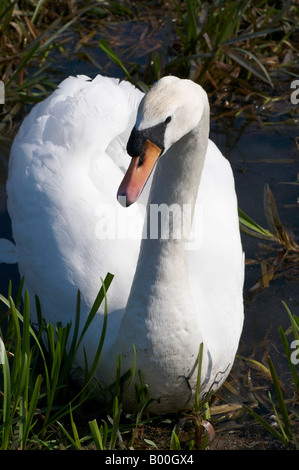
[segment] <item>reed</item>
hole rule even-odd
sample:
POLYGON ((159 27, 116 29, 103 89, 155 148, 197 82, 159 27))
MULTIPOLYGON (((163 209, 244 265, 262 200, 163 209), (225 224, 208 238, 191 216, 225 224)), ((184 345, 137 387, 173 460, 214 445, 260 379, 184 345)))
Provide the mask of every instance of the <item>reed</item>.
POLYGON ((0 296, 0 302, 6 307, 1 313, 0 320, 2 341, 5 347, 4 361, 1 366, 2 374, 0 381, 0 423, 1 449, 6 450, 12 448, 23 449, 38 448, 42 443, 46 444, 51 426, 68 414, 73 425, 72 413, 90 398, 93 389, 91 385, 95 371, 98 366, 104 340, 107 320, 107 305, 106 292, 114 276, 107 274, 82 331, 79 336, 80 306, 80 296, 78 292, 76 315, 74 325, 68 322, 67 326, 47 324, 41 315, 38 302, 36 304, 39 319, 37 332, 31 325, 29 295, 25 290, 22 312, 17 307, 21 302, 22 282, 16 304, 9 293, 8 297, 0 296), (99 307, 104 300, 105 304, 104 324, 97 351, 90 369, 85 371, 85 379, 83 385, 70 394, 70 383, 73 372, 75 355, 78 348, 99 307))
POLYGON ((295 362, 292 358, 292 353, 287 340, 287 335, 292 334, 295 340, 298 348, 299 328, 299 320, 298 316, 292 314, 284 301, 283 304, 288 314, 291 325, 287 332, 283 331, 282 327, 278 328, 293 381, 294 392, 293 399, 289 400, 284 397, 283 388, 279 379, 274 365, 270 357, 267 359, 273 385, 276 401, 269 390, 269 400, 271 404, 276 421, 277 427, 275 427, 264 417, 259 414, 250 407, 245 406, 246 411, 254 417, 264 428, 287 448, 292 448, 299 449, 299 441, 298 432, 299 416, 297 411, 299 395, 299 378, 298 355, 297 353, 295 362))

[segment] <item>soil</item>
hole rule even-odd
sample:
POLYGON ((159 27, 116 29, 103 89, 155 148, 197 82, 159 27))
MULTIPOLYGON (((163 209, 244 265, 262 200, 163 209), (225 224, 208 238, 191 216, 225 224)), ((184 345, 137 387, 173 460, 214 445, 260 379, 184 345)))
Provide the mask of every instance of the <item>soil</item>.
MULTIPOLYGON (((273 407, 269 399, 269 391, 274 401, 280 417, 279 408, 276 402, 272 381, 269 376, 265 375, 263 370, 254 369, 248 363, 241 359, 236 359, 233 369, 227 381, 217 394, 212 397, 210 404, 211 417, 206 422, 201 415, 197 420, 194 411, 154 419, 150 422, 143 421, 138 427, 133 446, 134 450, 172 450, 171 443, 172 432, 175 428, 181 450, 189 450, 190 442, 194 442, 193 449, 198 451, 201 447, 207 450, 283 450, 295 448, 295 442, 299 442, 298 397, 295 396, 291 378, 284 375, 283 390, 284 398, 287 404, 294 438, 289 446, 284 445, 280 440, 272 435, 268 430, 246 411, 245 407, 250 408, 260 416, 274 429, 280 432, 278 423, 274 413, 273 407), (205 427, 199 425, 199 432, 203 433, 196 441, 196 427, 197 423, 202 423, 205 427)), ((120 447, 129 449, 132 432, 122 434, 123 442, 120 447)), ((133 422, 136 417, 132 417, 133 422)))

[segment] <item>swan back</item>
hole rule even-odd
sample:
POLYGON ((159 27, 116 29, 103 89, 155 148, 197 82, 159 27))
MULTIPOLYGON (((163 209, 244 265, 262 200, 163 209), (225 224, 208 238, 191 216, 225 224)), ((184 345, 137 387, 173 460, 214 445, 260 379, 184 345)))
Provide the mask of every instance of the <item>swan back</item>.
MULTIPOLYGON (((66 78, 49 98, 35 106, 24 121, 14 141, 11 152, 7 187, 9 212, 11 216, 13 235, 17 247, 20 274, 25 277, 25 285, 33 299, 35 294, 39 295, 44 316, 54 323, 62 320, 62 311, 64 322, 70 321, 75 311, 76 294, 78 289, 83 293, 81 309, 83 320, 94 300, 101 285, 101 280, 109 271, 116 275, 109 292, 111 298, 109 304, 110 311, 123 312, 132 280, 139 249, 137 232, 135 240, 114 239, 109 237, 103 241, 98 230, 108 225, 110 213, 120 214, 123 221, 130 218, 142 224, 142 218, 137 206, 122 214, 116 199, 117 187, 127 164, 126 141, 136 118, 137 108, 143 94, 130 84, 99 76, 92 80, 84 76, 66 78)), ((98 326, 100 335, 101 323, 99 319, 98 326)))

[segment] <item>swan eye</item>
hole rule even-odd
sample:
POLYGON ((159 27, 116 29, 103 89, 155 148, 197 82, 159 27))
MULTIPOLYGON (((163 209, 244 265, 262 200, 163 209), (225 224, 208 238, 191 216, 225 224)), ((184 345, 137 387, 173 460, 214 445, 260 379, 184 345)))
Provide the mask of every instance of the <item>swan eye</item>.
POLYGON ((172 119, 171 116, 168 116, 164 122, 166 124, 168 124, 171 120, 172 119))

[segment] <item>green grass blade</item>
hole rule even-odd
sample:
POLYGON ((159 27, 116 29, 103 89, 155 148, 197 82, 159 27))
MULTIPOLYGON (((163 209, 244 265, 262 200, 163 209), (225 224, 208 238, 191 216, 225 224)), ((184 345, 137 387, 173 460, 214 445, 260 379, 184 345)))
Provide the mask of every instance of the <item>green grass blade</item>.
POLYGON ((195 408, 198 412, 200 406, 199 403, 199 396, 201 381, 201 372, 203 356, 203 343, 201 343, 199 349, 197 363, 198 367, 197 378, 196 386, 195 401, 195 408))
MULTIPOLYGON (((106 278, 104 282, 101 278, 102 283, 102 287, 99 295, 93 307, 91 314, 91 320, 94 316, 94 311, 96 312, 99 306, 102 301, 102 296, 104 296, 105 303, 104 310, 104 314, 102 330, 100 339, 99 344, 90 369, 87 374, 85 379, 86 383, 89 383, 94 375, 98 365, 102 351, 103 346, 106 334, 107 325, 108 311, 107 297, 105 281, 108 287, 113 278, 106 278)), ((89 317, 88 320, 89 323, 89 317)), ((87 372, 87 366, 86 369, 87 372)))
POLYGON ((1 450, 7 450, 9 445, 9 438, 12 433, 12 423, 10 411, 11 407, 11 385, 9 364, 6 353, 4 356, 4 364, 2 364, 3 378, 3 390, 4 394, 3 399, 3 414, 2 437, 2 441, 1 450))
POLYGON ((299 378, 295 364, 292 361, 291 355, 291 351, 285 334, 282 327, 280 326, 278 330, 286 355, 293 380, 296 390, 299 390, 299 378))
POLYGON ((22 295, 24 284, 24 276, 21 280, 19 285, 17 294, 16 298, 15 303, 16 308, 19 309, 21 304, 22 299, 22 295))
POLYGON ((181 445, 178 436, 175 431, 175 428, 174 428, 171 435, 170 448, 170 450, 181 450, 181 445))
POLYGON ((268 392, 269 398, 274 411, 275 416, 282 435, 283 436, 283 440, 286 444, 290 441, 289 440, 287 436, 283 427, 283 425, 277 411, 275 404, 273 400, 270 392, 268 392))
POLYGON ((10 303, 9 301, 14 334, 14 359, 12 365, 11 375, 11 379, 12 383, 15 383, 19 372, 19 366, 22 361, 21 336, 20 324, 18 318, 17 311, 13 301, 10 297, 10 303))
POLYGON ((132 344, 133 352, 133 365, 131 369, 130 368, 131 375, 129 380, 126 386, 126 389, 127 391, 132 384, 135 376, 136 370, 136 349, 134 344, 132 344))
POLYGON ((86 331, 90 325, 100 306, 112 281, 114 276, 110 273, 107 273, 107 274, 105 278, 103 282, 102 280, 102 286, 96 298, 92 308, 82 331, 76 347, 76 352, 78 348, 86 331))
POLYGON ((23 446, 25 447, 30 432, 33 426, 32 427, 32 422, 36 411, 37 405, 39 399, 42 380, 42 376, 38 374, 32 394, 30 398, 30 403, 28 411, 24 428, 23 439, 23 446))
POLYGON ((223 43, 223 46, 227 46, 232 45, 236 43, 244 42, 250 40, 256 39, 257 38, 262 37, 282 31, 282 27, 278 27, 276 28, 268 29, 260 31, 256 31, 252 33, 249 33, 241 34, 234 38, 231 38, 223 43))
MULTIPOLYGON (((249 72, 256 76, 263 81, 267 82, 268 83, 272 86, 273 86, 272 82, 268 74, 261 73, 259 69, 258 69, 253 65, 246 59, 236 52, 236 49, 233 50, 226 46, 222 46, 222 49, 226 55, 227 55, 236 62, 244 68, 249 72)), ((261 65, 264 70, 264 68, 260 62, 251 52, 245 51, 244 52, 252 57, 254 57, 255 61, 259 63, 260 67, 261 65)))
POLYGON ((77 450, 82 450, 77 448, 77 445, 74 439, 73 438, 65 428, 59 421, 56 421, 57 424, 61 430, 65 435, 70 442, 77 450))
POLYGON ((74 437, 75 445, 76 443, 76 448, 80 450, 82 449, 82 446, 80 441, 78 432, 77 427, 74 421, 72 411, 71 405, 70 407, 70 412, 71 424, 74 437))
POLYGON ((245 55, 247 55, 253 59, 258 65, 262 71, 265 77, 263 80, 267 82, 273 87, 273 83, 266 69, 259 59, 250 51, 242 49, 243 48, 238 48, 234 49, 237 50, 244 54, 245 55))
MULTIPOLYGON (((286 354, 289 365, 290 370, 292 375, 295 388, 298 393, 299 390, 299 376, 296 365, 293 361, 292 356, 291 350, 288 343, 287 338, 281 326, 278 331, 286 354)), ((293 333, 295 340, 298 345, 299 337, 299 322, 296 321, 296 317, 292 315, 288 307, 284 301, 282 302, 289 316, 291 323, 293 333)))
POLYGON ((40 46, 39 42, 36 42, 32 47, 27 53, 28 54, 24 54, 22 59, 18 66, 10 78, 5 85, 7 91, 9 89, 13 82, 18 76, 25 66, 34 55, 36 51, 38 51, 40 46))
POLYGON ((299 318, 294 315, 293 315, 284 301, 282 301, 283 304, 289 316, 291 323, 293 331, 294 337, 297 340, 299 340, 299 318))
POLYGON ((23 345, 22 350, 28 354, 29 356, 30 352, 30 307, 29 296, 28 291, 25 291, 24 299, 23 314, 23 345))
POLYGON ((122 411, 121 409, 121 405, 118 400, 117 396, 114 397, 113 406, 113 415, 112 426, 110 444, 108 449, 113 450, 115 447, 119 431, 119 427, 120 417, 122 411))
POLYGON ((101 426, 100 430, 99 428, 96 419, 93 420, 88 423, 90 428, 95 445, 97 450, 104 450, 104 445, 102 435, 103 437, 103 427, 101 426))
POLYGON ((263 418, 259 415, 253 410, 251 408, 244 405, 244 409, 256 419, 268 432, 280 441, 286 444, 284 437, 263 418))
POLYGON ((276 396, 278 400, 279 406, 284 424, 287 436, 291 438, 293 433, 292 432, 291 426, 288 413, 286 406, 285 400, 284 400, 280 384, 277 376, 276 371, 270 357, 268 359, 268 363, 271 374, 274 387, 276 396))
POLYGON ((11 21, 14 9, 16 5, 18 0, 14 0, 11 2, 3 2, 3 0, 0 4, 0 32, 1 30, 5 32, 9 25, 11 21))
POLYGON ((275 236, 272 233, 265 229, 255 222, 239 208, 238 209, 239 221, 241 225, 241 229, 243 230, 250 235, 254 237, 271 240, 275 240, 275 236))
POLYGON ((115 54, 104 39, 101 39, 99 43, 99 46, 115 64, 119 66, 126 76, 128 80, 131 80, 131 76, 129 72, 124 65, 117 55, 115 54))
MULTIPOLYGON (((12 413, 12 417, 16 413, 20 400, 24 400, 26 392, 28 392, 28 376, 30 372, 30 364, 28 360, 29 358, 25 352, 20 361, 18 359, 17 367, 18 375, 14 377, 14 381, 11 380, 13 390, 12 413)), ((15 357, 14 360, 15 362, 15 357)), ((12 380, 12 375, 11 378, 12 380)))
POLYGON ((54 332, 54 328, 52 324, 48 324, 46 329, 47 335, 48 349, 47 347, 49 354, 53 357, 54 357, 55 351, 55 341, 54 332))
POLYGON ((31 19, 31 22, 34 23, 41 8, 45 2, 47 0, 39 0, 37 4, 31 19))
MULTIPOLYGON (((64 383, 68 374, 70 374, 71 367, 73 363, 75 356, 77 340, 79 332, 80 320, 80 301, 81 295, 79 289, 77 293, 76 311, 71 344, 69 349, 68 349, 66 361, 64 363, 63 368, 61 372, 60 378, 60 382, 64 383)), ((65 328, 69 331, 66 331, 66 335, 67 337, 72 325, 70 324, 65 328)), ((66 346, 66 340, 63 349, 64 350, 66 346)))

